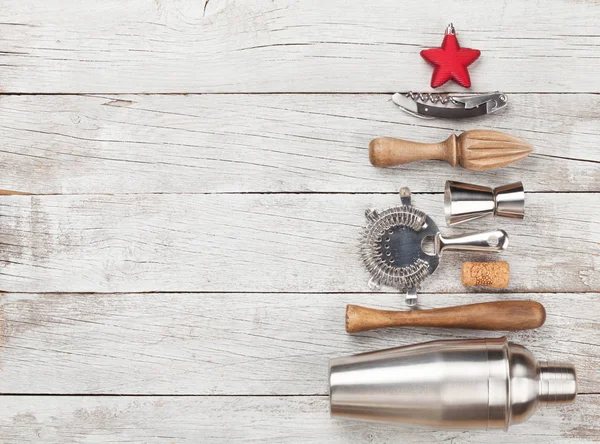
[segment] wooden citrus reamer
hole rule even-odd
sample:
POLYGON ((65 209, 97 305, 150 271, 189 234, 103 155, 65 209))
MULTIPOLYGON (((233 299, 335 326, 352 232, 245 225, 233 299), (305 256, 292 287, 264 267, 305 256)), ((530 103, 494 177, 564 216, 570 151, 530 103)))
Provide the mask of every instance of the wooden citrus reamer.
POLYGON ((435 309, 400 311, 392 311, 375 309, 353 305, 346 305, 346 332, 352 333, 387 327, 404 327, 409 326, 455 328, 487 330, 521 330, 538 328, 545 323, 546 313, 542 304, 534 301, 498 301, 435 309))
POLYGON ((419 160, 444 160, 454 167, 459 164, 466 169, 475 170, 487 170, 502 167, 527 157, 533 151, 533 147, 522 139, 505 133, 489 130, 473 130, 464 132, 457 137, 454 133, 446 140, 440 143, 428 144, 415 142, 392 138, 377 138, 372 140, 369 146, 369 157, 372 164, 378 167, 388 167, 400 165, 419 160))

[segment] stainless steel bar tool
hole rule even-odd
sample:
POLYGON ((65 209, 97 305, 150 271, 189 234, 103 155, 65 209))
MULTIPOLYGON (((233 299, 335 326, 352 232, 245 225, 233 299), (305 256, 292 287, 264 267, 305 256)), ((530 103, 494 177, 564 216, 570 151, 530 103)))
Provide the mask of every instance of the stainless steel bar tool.
POLYGON ((451 181, 447 181, 445 186, 444 205, 446 222, 448 226, 460 224, 490 215, 522 219, 524 218, 524 204, 525 196, 522 181, 495 188, 451 181))
POLYGON ((396 288, 406 293, 406 303, 414 306, 417 302, 417 292, 423 280, 434 272, 439 264, 442 253, 449 251, 470 251, 492 253, 499 253, 508 247, 508 234, 502 230, 474 233, 461 236, 443 236, 432 219, 423 212, 411 205, 411 194, 409 188, 403 187, 400 191, 402 205, 381 210, 370 209, 366 211, 367 225, 363 231, 361 253, 364 265, 371 275, 369 287, 376 290, 384 285, 396 288))
POLYGON ((422 93, 409 91, 405 93, 397 93, 393 95, 392 100, 399 108, 409 114, 423 119, 446 118, 464 118, 475 117, 493 113, 505 108, 508 102, 506 94, 498 91, 480 94, 440 93, 422 93))
POLYGON ((373 421, 386 421, 440 428, 501 428, 506 430, 510 425, 520 423, 528 419, 540 405, 569 403, 575 400, 577 389, 575 368, 571 365, 536 361, 529 350, 502 337, 498 339, 441 340, 340 358, 332 359, 329 366, 330 400, 331 415, 335 417, 373 421))

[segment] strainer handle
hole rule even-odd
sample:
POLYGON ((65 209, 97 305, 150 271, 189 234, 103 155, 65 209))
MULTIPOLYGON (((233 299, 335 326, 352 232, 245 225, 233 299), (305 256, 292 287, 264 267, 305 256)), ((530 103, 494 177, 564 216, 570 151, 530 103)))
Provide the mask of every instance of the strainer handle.
POLYGON ((508 234, 503 230, 494 230, 492 231, 481 232, 458 236, 445 237, 438 233, 435 237, 434 245, 436 254, 440 255, 445 251, 466 251, 489 252, 499 252, 505 250, 508 245, 508 234))

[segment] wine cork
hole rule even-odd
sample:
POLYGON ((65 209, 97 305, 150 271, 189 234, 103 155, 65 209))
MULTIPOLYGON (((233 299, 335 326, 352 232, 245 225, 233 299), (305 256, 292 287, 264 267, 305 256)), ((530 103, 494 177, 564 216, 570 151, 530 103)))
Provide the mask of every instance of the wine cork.
POLYGON ((503 261, 498 262, 464 262, 462 268, 462 284, 467 287, 474 286, 483 286, 497 288, 507 288, 510 277, 510 268, 508 263, 503 261))

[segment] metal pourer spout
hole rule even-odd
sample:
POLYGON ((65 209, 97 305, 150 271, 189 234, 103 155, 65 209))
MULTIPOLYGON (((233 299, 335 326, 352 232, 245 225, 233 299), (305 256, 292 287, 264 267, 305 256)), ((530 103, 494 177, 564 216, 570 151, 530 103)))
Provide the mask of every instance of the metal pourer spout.
POLYGON ((544 362, 539 362, 538 370, 539 382, 538 402, 546 404, 566 404, 574 401, 576 396, 576 375, 574 367, 568 364, 542 361, 544 362))

